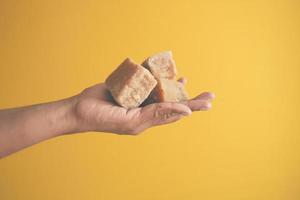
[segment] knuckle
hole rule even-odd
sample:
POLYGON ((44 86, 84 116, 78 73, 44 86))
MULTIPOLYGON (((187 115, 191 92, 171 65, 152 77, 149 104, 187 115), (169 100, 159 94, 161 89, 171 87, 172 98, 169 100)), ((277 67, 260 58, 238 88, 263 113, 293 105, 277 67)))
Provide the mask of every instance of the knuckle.
POLYGON ((160 103, 156 104, 154 104, 156 112, 157 111, 158 111, 162 109, 163 107, 164 106, 160 103))
POLYGON ((136 128, 134 131, 133 129, 130 133, 130 135, 135 136, 139 135, 140 134, 140 130, 139 132, 136 128))
POLYGON ((125 129, 125 132, 128 134, 133 135, 137 135, 139 132, 135 123, 131 123, 127 124, 127 125, 125 129))
POLYGON ((169 109, 171 103, 169 101, 168 103, 164 102, 165 103, 161 103, 155 104, 154 110, 156 114, 157 115, 161 115, 159 114, 163 113, 169 109))

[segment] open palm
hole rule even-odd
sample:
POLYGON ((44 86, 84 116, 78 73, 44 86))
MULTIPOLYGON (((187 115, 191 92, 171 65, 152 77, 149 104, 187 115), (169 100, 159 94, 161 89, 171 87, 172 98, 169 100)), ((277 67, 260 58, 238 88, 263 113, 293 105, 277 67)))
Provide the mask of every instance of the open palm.
MULTIPOLYGON (((111 96, 104 83, 101 83, 85 89, 82 93, 79 94, 79 99, 75 109, 82 126, 85 131, 94 131, 111 132, 119 134, 126 134, 135 135, 150 127, 174 122, 185 116, 190 115, 192 111, 207 110, 211 107, 210 101, 214 98, 213 93, 205 92, 190 100, 184 102, 176 103, 165 102, 161 103, 156 103, 137 108, 129 109, 124 108, 117 105, 111 96)), ((181 79, 182 85, 185 81, 181 79)))

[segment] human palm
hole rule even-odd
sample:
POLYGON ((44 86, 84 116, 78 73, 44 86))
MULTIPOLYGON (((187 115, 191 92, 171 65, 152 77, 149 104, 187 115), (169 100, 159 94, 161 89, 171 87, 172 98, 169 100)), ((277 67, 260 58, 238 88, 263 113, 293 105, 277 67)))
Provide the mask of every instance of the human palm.
MULTIPOLYGON (((76 113, 84 131, 94 131, 111 132, 119 134, 126 134, 135 135, 150 127, 174 122, 185 116, 190 115, 193 111, 206 110, 210 108, 210 102, 215 96, 211 93, 205 92, 190 100, 184 102, 176 103, 165 102, 152 104, 141 107, 131 109, 127 109, 117 105, 110 94, 104 83, 101 83, 85 89, 79 96, 75 109, 76 113)), ((183 83, 185 81, 179 80, 183 83)))

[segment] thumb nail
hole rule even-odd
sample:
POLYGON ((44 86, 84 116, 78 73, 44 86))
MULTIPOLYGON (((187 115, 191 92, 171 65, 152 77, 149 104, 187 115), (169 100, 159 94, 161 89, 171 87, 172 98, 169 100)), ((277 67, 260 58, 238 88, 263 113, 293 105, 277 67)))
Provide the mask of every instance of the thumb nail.
POLYGON ((185 112, 179 113, 177 113, 184 116, 188 116, 192 114, 192 112, 190 110, 189 112, 185 112))

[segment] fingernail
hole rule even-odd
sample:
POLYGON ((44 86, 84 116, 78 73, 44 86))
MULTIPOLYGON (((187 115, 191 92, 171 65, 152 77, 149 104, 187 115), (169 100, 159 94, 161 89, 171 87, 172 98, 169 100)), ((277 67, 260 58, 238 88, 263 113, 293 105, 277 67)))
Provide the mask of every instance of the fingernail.
POLYGON ((189 112, 185 112, 179 113, 180 115, 187 116, 191 115, 192 113, 190 110, 189 112))
POLYGON ((211 93, 211 98, 213 101, 216 97, 215 93, 211 93))
POLYGON ((208 102, 200 108, 202 109, 200 110, 209 110, 212 106, 210 102, 208 102))

